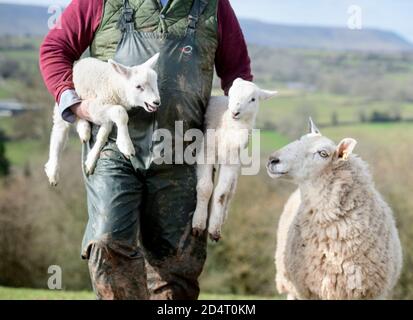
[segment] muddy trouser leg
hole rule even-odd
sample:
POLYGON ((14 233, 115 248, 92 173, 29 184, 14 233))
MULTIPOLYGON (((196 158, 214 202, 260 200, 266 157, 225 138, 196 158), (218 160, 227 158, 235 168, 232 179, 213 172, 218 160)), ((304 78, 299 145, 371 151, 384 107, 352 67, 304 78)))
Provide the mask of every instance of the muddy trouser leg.
POLYGON ((192 218, 196 205, 196 166, 182 165, 163 165, 161 166, 152 166, 148 171, 146 178, 148 193, 145 203, 145 208, 142 212, 141 221, 141 239, 146 259, 147 277, 150 299, 182 299, 189 300, 198 298, 199 292, 198 278, 202 271, 206 257, 206 236, 200 237, 194 237, 191 232, 192 218))
MULTIPOLYGON (((109 143, 102 151, 93 174, 84 178, 86 187, 89 219, 82 245, 82 257, 88 260, 89 269, 93 288, 98 299, 147 299, 148 295, 145 265, 143 255, 138 245, 139 219, 139 212, 142 202, 144 186, 142 178, 136 172, 128 160, 123 157, 119 152, 114 144, 109 143)), ((83 147, 83 159, 88 148, 83 147)))

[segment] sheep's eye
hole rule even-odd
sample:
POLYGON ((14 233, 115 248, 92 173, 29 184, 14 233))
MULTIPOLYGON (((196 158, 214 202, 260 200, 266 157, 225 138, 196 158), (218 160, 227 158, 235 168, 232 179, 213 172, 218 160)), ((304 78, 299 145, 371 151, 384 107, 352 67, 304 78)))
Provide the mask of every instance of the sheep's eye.
POLYGON ((140 85, 139 84, 136 88, 140 90, 143 90, 143 87, 140 85))
POLYGON ((328 158, 329 156, 329 154, 325 151, 323 150, 318 152, 321 157, 324 158, 328 158))
POLYGON ((255 102, 257 100, 254 98, 252 98, 250 102, 255 102))

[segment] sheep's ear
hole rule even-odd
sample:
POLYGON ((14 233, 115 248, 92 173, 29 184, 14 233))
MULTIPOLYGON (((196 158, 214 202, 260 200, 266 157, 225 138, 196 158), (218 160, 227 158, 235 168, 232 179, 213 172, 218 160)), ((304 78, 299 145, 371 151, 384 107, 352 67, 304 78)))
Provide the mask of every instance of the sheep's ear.
POLYGON ((336 151, 337 158, 344 161, 348 160, 348 158, 352 153, 357 143, 358 142, 354 139, 350 138, 344 138, 338 145, 336 151))
POLYGON ((278 94, 278 92, 276 91, 272 91, 260 89, 259 95, 259 99, 262 100, 266 100, 271 98, 278 94))
POLYGON ((119 63, 118 63, 111 59, 108 60, 109 65, 113 68, 114 71, 121 75, 126 77, 127 79, 130 75, 130 68, 127 67, 119 63))
POLYGON ((321 133, 319 129, 317 127, 313 121, 311 117, 309 117, 309 134, 317 135, 321 135, 321 133))
POLYGON ((153 69, 158 61, 159 59, 160 53, 156 53, 155 55, 148 60, 143 64, 145 66, 153 69))

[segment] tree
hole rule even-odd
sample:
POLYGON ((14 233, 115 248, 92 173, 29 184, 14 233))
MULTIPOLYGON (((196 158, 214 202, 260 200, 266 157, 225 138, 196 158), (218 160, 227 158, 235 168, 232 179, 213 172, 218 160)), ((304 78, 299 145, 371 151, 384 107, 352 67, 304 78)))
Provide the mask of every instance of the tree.
POLYGON ((339 121, 338 114, 336 111, 334 111, 331 116, 331 122, 332 126, 337 126, 339 125, 339 121))
POLYGON ((6 139, 5 140, 5 135, 0 129, 0 177, 3 176, 7 176, 10 172, 10 163, 6 157, 5 150, 5 145, 4 143, 6 139))

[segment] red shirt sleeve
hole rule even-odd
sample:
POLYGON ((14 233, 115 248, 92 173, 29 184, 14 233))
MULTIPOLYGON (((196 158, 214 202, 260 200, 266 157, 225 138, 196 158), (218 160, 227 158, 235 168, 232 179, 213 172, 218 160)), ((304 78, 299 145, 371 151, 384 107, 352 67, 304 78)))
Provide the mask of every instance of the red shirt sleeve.
POLYGON ((73 0, 64 11, 55 27, 49 31, 40 48, 40 55, 39 60, 40 66, 40 70, 47 88, 58 103, 62 92, 68 89, 74 89, 72 78, 72 70, 74 62, 78 60, 91 43, 95 33, 100 23, 103 13, 103 0, 73 0))
POLYGON ((218 7, 218 32, 219 42, 215 58, 215 65, 217 74, 221 79, 221 86, 226 95, 234 80, 239 77, 248 81, 252 81, 253 77, 251 71, 251 64, 246 43, 239 23, 234 11, 231 6, 229 0, 219 0, 218 7))

